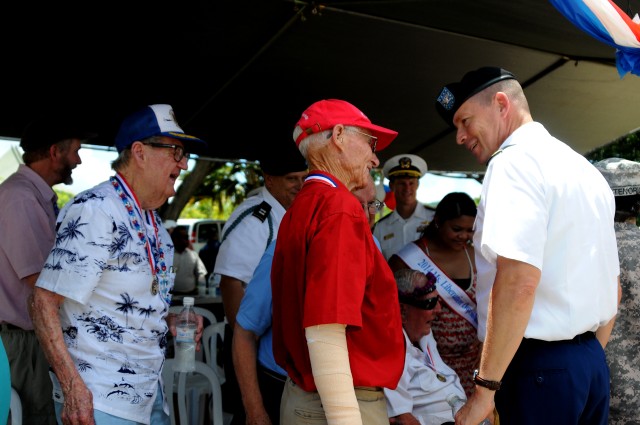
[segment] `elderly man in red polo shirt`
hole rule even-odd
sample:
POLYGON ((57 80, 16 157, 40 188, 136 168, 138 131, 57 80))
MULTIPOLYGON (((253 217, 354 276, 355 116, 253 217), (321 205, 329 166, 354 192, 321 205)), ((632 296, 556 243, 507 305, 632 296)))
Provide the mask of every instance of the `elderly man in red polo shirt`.
POLYGON ((385 148, 397 136, 397 132, 375 125, 356 107, 345 101, 332 99, 318 101, 305 110, 294 129, 294 140, 309 166, 310 173, 298 195, 281 221, 272 268, 273 316, 273 349, 277 363, 287 371, 289 377, 283 393, 281 408, 281 423, 291 425, 304 422, 308 417, 300 417, 296 412, 304 411, 318 423, 325 419, 328 424, 373 424, 388 425, 383 387, 395 388, 402 373, 405 353, 397 291, 393 274, 375 243, 361 205, 351 192, 367 185, 371 169, 380 165, 375 150, 385 148))

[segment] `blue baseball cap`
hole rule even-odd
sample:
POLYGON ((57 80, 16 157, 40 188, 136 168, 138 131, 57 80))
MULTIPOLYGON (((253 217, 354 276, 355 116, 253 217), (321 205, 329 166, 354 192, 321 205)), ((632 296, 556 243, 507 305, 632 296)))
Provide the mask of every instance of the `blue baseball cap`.
POLYGON ((200 154, 206 152, 208 146, 206 142, 193 136, 187 135, 178 124, 175 117, 172 106, 167 104, 156 104, 146 106, 146 107, 126 117, 122 123, 115 139, 115 145, 119 153, 136 141, 141 141, 150 137, 157 136, 164 136, 179 140, 184 143, 186 151, 191 153, 200 154))

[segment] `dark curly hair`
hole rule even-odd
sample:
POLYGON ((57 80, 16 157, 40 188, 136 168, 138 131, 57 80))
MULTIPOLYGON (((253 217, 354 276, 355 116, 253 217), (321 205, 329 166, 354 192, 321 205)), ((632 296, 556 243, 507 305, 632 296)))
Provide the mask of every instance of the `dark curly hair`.
POLYGON ((475 217, 477 213, 477 208, 473 199, 467 194, 463 192, 451 192, 443 197, 436 207, 434 218, 428 225, 423 232, 422 236, 432 237, 437 233, 436 226, 446 221, 458 218, 465 215, 475 217))

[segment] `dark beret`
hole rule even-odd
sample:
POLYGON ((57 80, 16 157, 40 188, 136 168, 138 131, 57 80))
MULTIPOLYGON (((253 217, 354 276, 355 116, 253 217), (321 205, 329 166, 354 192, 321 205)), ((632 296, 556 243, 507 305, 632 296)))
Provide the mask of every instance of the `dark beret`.
POLYGON ((453 116, 460 107, 466 100, 495 83, 509 79, 516 79, 515 75, 504 69, 497 67, 483 67, 466 73, 460 82, 449 83, 442 88, 436 100, 436 109, 445 122, 449 125, 453 127, 453 116))

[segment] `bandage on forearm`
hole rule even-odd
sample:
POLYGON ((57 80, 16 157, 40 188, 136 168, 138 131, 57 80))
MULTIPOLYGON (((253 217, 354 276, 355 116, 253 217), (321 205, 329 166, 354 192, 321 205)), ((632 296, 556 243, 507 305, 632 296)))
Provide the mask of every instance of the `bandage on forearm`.
POLYGON ((327 420, 330 425, 344 424, 353 425, 362 424, 358 403, 356 398, 350 366, 346 338, 346 326, 342 324, 327 324, 306 328, 305 330, 311 365, 315 383, 320 396, 327 420))

